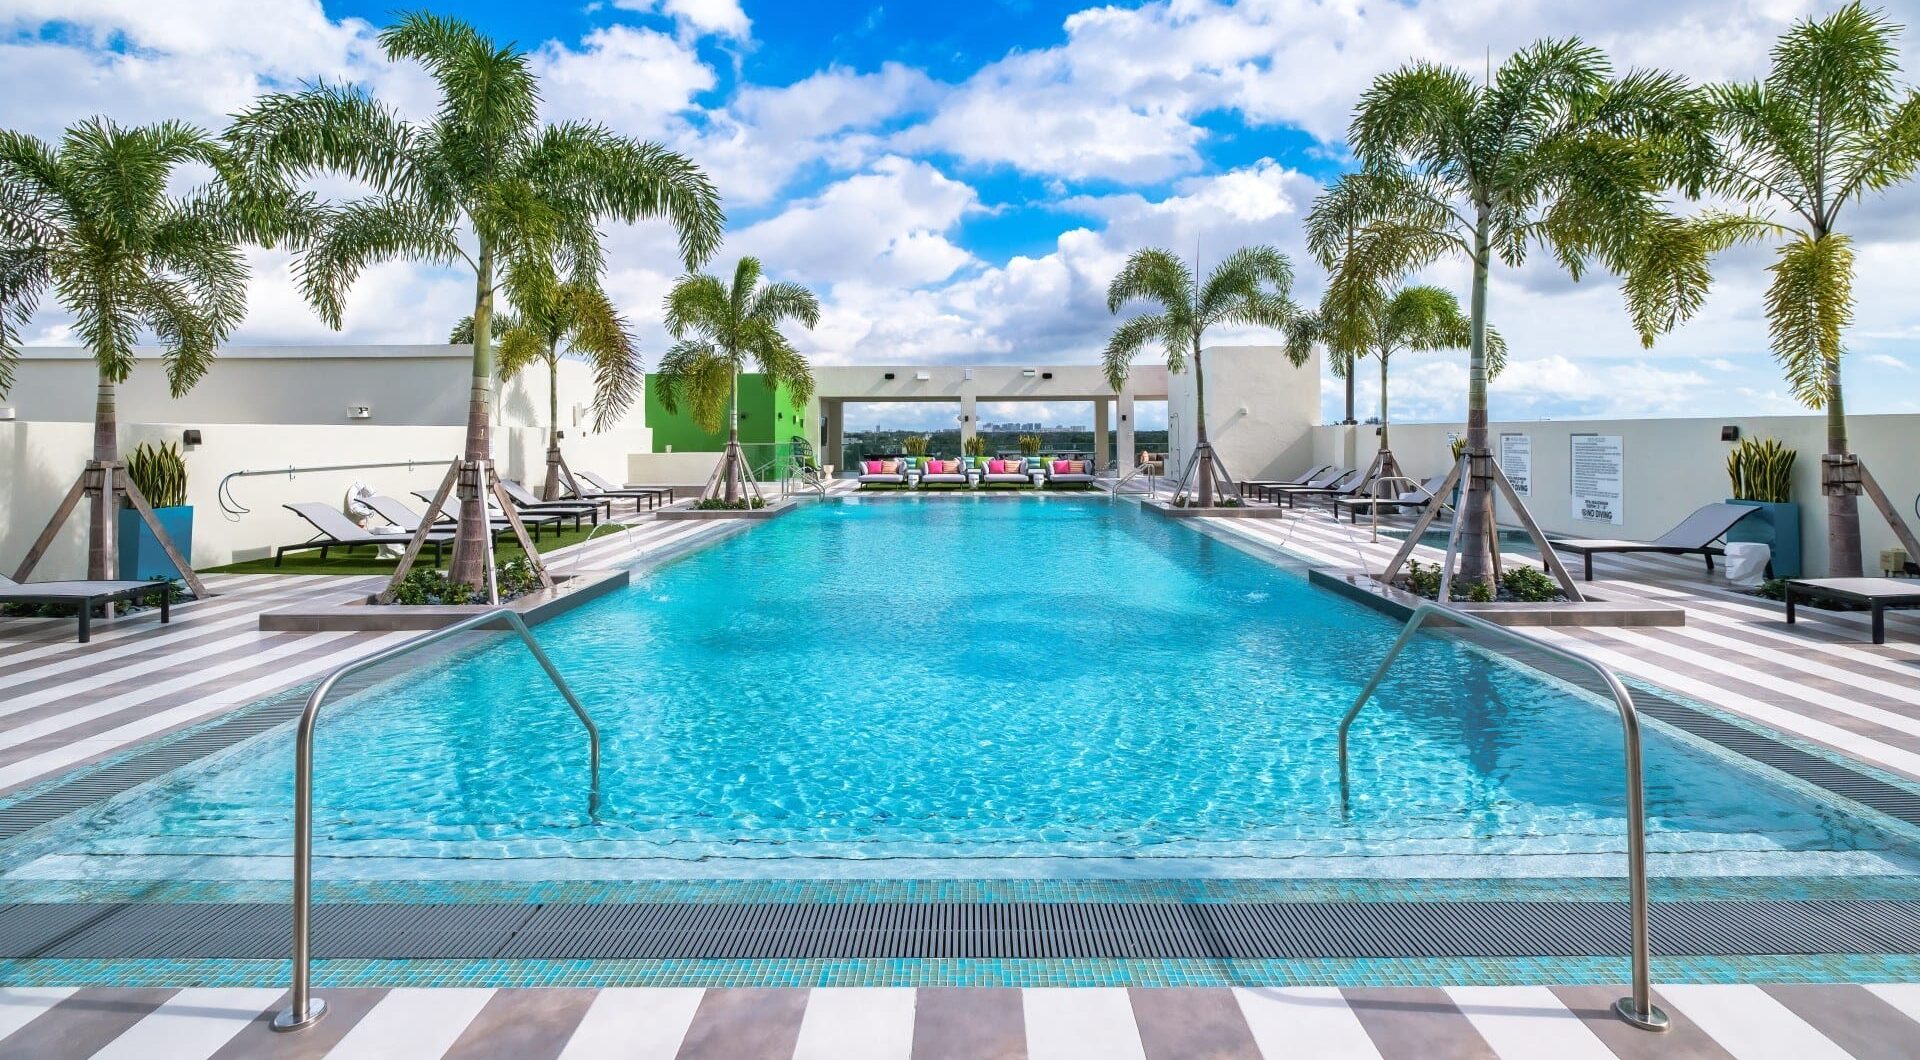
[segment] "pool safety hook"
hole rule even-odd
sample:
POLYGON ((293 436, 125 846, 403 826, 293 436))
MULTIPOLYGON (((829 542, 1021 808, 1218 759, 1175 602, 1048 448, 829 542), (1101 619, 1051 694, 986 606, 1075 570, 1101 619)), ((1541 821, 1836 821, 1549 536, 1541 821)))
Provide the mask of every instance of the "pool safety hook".
POLYGON ((319 711, 336 684, 346 677, 464 633, 488 626, 503 625, 522 641, 567 702, 587 732, 591 780, 588 797, 589 816, 597 815, 600 796, 598 729, 588 712, 532 635, 519 615, 507 608, 498 608, 448 625, 385 650, 341 665, 323 678, 308 697, 298 723, 296 740, 294 828, 292 980, 289 1007, 276 1014, 270 1025, 274 1031, 295 1031, 315 1024, 327 1012, 324 1000, 311 996, 311 925, 313 742, 319 711))
POLYGON ((1350 810, 1348 756, 1349 731, 1356 717, 1377 690, 1391 667, 1416 632, 1430 618, 1461 625, 1496 638, 1512 641, 1594 671, 1605 683, 1614 700, 1620 720, 1625 757, 1627 853, 1630 895, 1632 994, 1615 1002, 1614 1013, 1635 1027, 1660 1032, 1669 1028, 1669 1017, 1652 1001, 1650 982, 1649 902, 1645 842, 1645 816, 1639 722, 1630 692, 1611 669, 1582 653, 1530 637, 1481 617, 1430 601, 1416 606, 1411 617, 1373 675, 1340 722, 1338 730, 1338 763, 1343 813, 1350 810))

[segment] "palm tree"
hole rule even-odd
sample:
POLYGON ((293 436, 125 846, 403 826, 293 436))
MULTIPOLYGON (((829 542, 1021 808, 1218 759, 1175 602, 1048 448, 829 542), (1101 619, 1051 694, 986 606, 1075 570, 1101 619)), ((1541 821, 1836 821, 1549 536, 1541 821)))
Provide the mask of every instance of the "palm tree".
POLYGON ((1722 195, 1756 205, 1783 205, 1794 220, 1773 227, 1787 237, 1778 252, 1765 302, 1772 345, 1796 397, 1809 408, 1826 412, 1829 431, 1825 474, 1831 575, 1859 576, 1862 570, 1857 478, 1848 446, 1841 378, 1843 332, 1851 321, 1853 257, 1850 238, 1835 230, 1844 205, 1912 178, 1920 162, 1920 92, 1897 84, 1899 26, 1855 2, 1820 20, 1798 21, 1774 46, 1772 69, 1763 81, 1713 86, 1709 90, 1719 154, 1711 184, 1722 195))
MULTIPOLYGON (((555 268, 572 283, 593 283, 603 263, 597 221, 666 218, 677 230, 680 252, 689 269, 704 260, 720 239, 724 219, 716 191, 693 162, 660 146, 622 138, 596 123, 539 124, 537 84, 524 52, 496 44, 461 21, 412 12, 379 35, 389 61, 414 60, 425 66, 441 93, 438 113, 422 124, 403 122, 393 110, 354 88, 322 84, 297 93, 268 95, 236 119, 229 135, 251 166, 295 178, 331 172, 370 187, 372 193, 331 207, 300 255, 298 270, 303 293, 329 326, 340 327, 347 292, 364 267, 383 260, 406 259, 469 269, 475 281, 473 361, 466 443, 457 466, 472 470, 489 462, 494 296, 502 276, 555 268)), ((487 524, 481 492, 471 481, 460 489, 461 516, 450 577, 474 585, 487 584, 487 524)))
MULTIPOLYGON (((246 218, 247 195, 229 182, 235 168, 219 142, 197 128, 177 122, 126 128, 98 116, 68 128, 57 147, 25 134, 0 130, 0 397, 12 386, 21 329, 49 287, 74 320, 74 331, 92 353, 98 379, 91 459, 86 473, 19 571, 23 580, 83 490, 92 498, 86 574, 91 579, 112 579, 116 565, 115 500, 128 489, 118 469, 116 390, 135 367, 135 344, 145 336, 159 341, 171 394, 181 397, 208 371, 218 347, 245 315, 248 272, 239 245, 243 236, 265 232, 246 218), (185 196, 169 196, 168 185, 183 166, 208 165, 221 176, 214 184, 185 196)), ((205 595, 190 567, 175 560, 196 596, 205 595)))
MULTIPOLYGON (((1184 372, 1190 357, 1194 373, 1196 408, 1196 450, 1190 466, 1198 471, 1198 506, 1213 506, 1216 460, 1208 438, 1202 353, 1205 331, 1213 325, 1248 325, 1282 329, 1299 311, 1289 297, 1293 271, 1286 256, 1269 245, 1237 249, 1215 267, 1202 286, 1189 266, 1170 251, 1153 247, 1134 252, 1108 288, 1108 307, 1112 314, 1136 298, 1158 303, 1160 311, 1130 318, 1117 328, 1103 352, 1103 366, 1108 383, 1117 393, 1125 383, 1132 361, 1142 348, 1155 341, 1163 345, 1169 372, 1184 372)), ((1185 470, 1176 498, 1189 489, 1185 470)), ((1224 484, 1237 495, 1237 488, 1229 477, 1224 484)))
MULTIPOLYGON (((1297 364, 1303 363, 1316 341, 1327 345, 1335 372, 1352 382, 1359 359, 1371 356, 1377 361, 1380 376, 1378 449, 1373 473, 1381 477, 1401 474, 1390 449, 1389 430, 1388 374, 1391 358, 1398 352, 1426 352, 1470 347, 1471 322, 1453 293, 1431 285, 1412 285, 1398 288, 1389 295, 1378 292, 1355 303, 1355 319, 1332 325, 1337 308, 1324 305, 1319 313, 1303 315, 1301 323, 1288 329, 1288 354, 1297 364)), ((1496 330, 1487 328, 1486 343, 1489 376, 1497 375, 1505 366, 1506 343, 1496 330)))
MULTIPOLYGON (((1420 62, 1379 77, 1361 99, 1348 138, 1364 168, 1333 185, 1317 204, 1309 225, 1310 242, 1322 247, 1351 230, 1362 236, 1348 268, 1378 284, 1456 253, 1472 264, 1467 449, 1472 455, 1461 544, 1461 578, 1469 583, 1492 580, 1492 463, 1488 434, 1488 280, 1496 261, 1515 268, 1535 244, 1547 250, 1578 280, 1595 261, 1622 277, 1626 307, 1645 345, 1698 309, 1710 281, 1707 258, 1748 231, 1743 221, 1712 212, 1686 220, 1667 212, 1661 190, 1678 182, 1687 192, 1699 191, 1712 152, 1704 100, 1677 76, 1638 70, 1616 80, 1604 55, 1576 40, 1543 40, 1519 51, 1480 85, 1462 71, 1420 62)), ((1354 283, 1345 297, 1360 298, 1368 284, 1354 283)))
POLYGON ((665 325, 677 341, 660 362, 656 383, 663 409, 675 414, 682 399, 690 403, 695 421, 705 430, 718 431, 723 414, 727 417, 729 436, 722 463, 705 494, 710 497, 723 489, 723 501, 730 506, 741 503, 741 483, 746 474, 738 437, 738 377, 750 356, 771 387, 784 387, 799 405, 812 396, 813 382, 809 365, 779 330, 783 322, 794 319, 810 329, 818 322, 820 309, 816 297, 807 288, 792 282, 764 282, 760 260, 747 255, 738 262, 730 285, 709 273, 688 275, 677 281, 666 299, 665 325))
MULTIPOLYGON (((628 326, 597 282, 563 280, 549 272, 535 271, 524 288, 510 283, 507 294, 518 313, 496 315, 492 321, 501 381, 508 381, 536 362, 544 363, 548 373, 549 419, 546 474, 542 488, 542 499, 557 500, 563 480, 568 477, 560 449, 558 375, 563 350, 586 360, 594 372, 594 429, 601 430, 627 410, 643 389, 644 375, 628 326)), ((473 342, 473 324, 471 315, 457 323, 448 341, 459 345, 473 342)))

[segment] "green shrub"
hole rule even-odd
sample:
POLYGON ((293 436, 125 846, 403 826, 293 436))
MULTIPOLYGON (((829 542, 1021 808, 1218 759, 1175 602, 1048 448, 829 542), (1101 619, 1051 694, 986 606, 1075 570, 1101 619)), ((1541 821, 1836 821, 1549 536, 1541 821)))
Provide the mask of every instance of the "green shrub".
POLYGON ((1437 598, 1442 578, 1442 567, 1438 564, 1424 564, 1417 560, 1409 560, 1407 577, 1407 590, 1418 596, 1432 599, 1437 598))
POLYGON ((1027 434, 1018 436, 1017 443, 1018 447, 1023 454, 1030 457, 1038 454, 1042 448, 1043 442, 1039 435, 1027 434))
POLYGON ((187 473, 183 458, 177 446, 171 443, 158 447, 142 442, 125 459, 126 472, 135 486, 153 508, 178 507, 186 504, 187 473))
POLYGON ((1484 580, 1477 580, 1466 584, 1466 596, 1468 601, 1476 603, 1491 603, 1494 599, 1494 590, 1491 582, 1484 580))
POLYGON ((1755 594, 1770 600, 1785 601, 1786 578, 1772 578, 1765 581, 1755 590, 1755 594))
POLYGON ((501 564, 497 573, 497 581, 502 599, 510 599, 540 591, 543 587, 529 559, 524 555, 518 555, 501 564))
POLYGON ((963 447, 965 455, 975 457, 985 456, 988 451, 987 441, 984 437, 976 434, 967 439, 963 447))
POLYGON ((929 438, 924 435, 914 435, 904 438, 902 445, 906 454, 916 457, 923 457, 927 455, 929 446, 929 438))
POLYGON ((744 498, 729 502, 719 496, 700 499, 694 506, 695 510, 731 510, 738 511, 763 509, 766 505, 765 499, 756 497, 744 498))
POLYGON ((475 599, 476 593, 474 586, 464 581, 447 581, 442 586, 440 595, 442 603, 449 605, 463 605, 473 603, 475 599))
POLYGON ((1544 602, 1559 599, 1562 593, 1558 584, 1544 572, 1534 567, 1515 567, 1502 575, 1502 586, 1508 595, 1515 600, 1525 602, 1544 602))

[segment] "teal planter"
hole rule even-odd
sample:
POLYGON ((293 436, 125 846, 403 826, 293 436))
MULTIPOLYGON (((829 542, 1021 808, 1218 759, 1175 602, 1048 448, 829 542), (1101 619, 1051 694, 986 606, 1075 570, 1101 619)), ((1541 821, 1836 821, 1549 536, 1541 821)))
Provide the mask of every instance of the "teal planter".
POLYGON ((1802 575, 1802 561, 1800 507, 1796 502, 1779 503, 1729 499, 1728 503, 1744 505, 1760 509, 1760 513, 1748 517, 1735 525, 1725 537, 1729 543, 1763 543, 1770 547, 1772 576, 1778 578, 1793 578, 1802 575))
MULTIPOLYGON (((118 514, 118 577, 122 580, 144 581, 159 577, 178 580, 182 575, 168 559, 154 534, 133 508, 123 508, 118 514)), ((183 557, 190 563, 192 552, 193 509, 191 505, 155 509, 154 515, 183 557)))

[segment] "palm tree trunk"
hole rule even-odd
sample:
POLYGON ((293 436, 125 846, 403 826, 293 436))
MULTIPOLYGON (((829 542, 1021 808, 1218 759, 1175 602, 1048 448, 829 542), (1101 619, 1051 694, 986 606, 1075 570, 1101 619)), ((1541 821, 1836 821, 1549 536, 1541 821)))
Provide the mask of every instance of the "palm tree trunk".
POLYGON ((1379 451, 1384 454, 1389 450, 1388 397, 1387 385, 1388 379, 1388 355, 1383 351, 1378 354, 1380 373, 1379 426, 1379 451))
MULTIPOLYGON (((94 580, 115 579, 117 515, 114 500, 116 496, 110 476, 102 479, 103 490, 93 498, 88 539, 87 578, 94 580)), ((98 378, 92 460, 96 464, 108 464, 117 460, 117 417, 116 384, 103 369, 98 378)))
POLYGON ((1353 371, 1354 365, 1349 364, 1345 377, 1345 415, 1343 423, 1351 426, 1356 423, 1356 400, 1355 380, 1353 371))
MULTIPOLYGON (((1863 563, 1858 494, 1853 492, 1828 495, 1829 577, 1858 577, 1862 575, 1863 563)), ((1848 442, 1839 362, 1837 358, 1829 367, 1829 386, 1826 404, 1828 444, 1828 453, 1834 455, 1848 454, 1848 442)))
POLYGON ((550 501, 559 499, 561 454, 559 445, 558 416, 558 364, 555 344, 550 344, 547 353, 547 362, 549 369, 549 424, 546 473, 541 499, 550 501))
POLYGON ((1213 455, 1208 440, 1204 387, 1204 371, 1199 337, 1196 333, 1194 340, 1193 357, 1195 380, 1196 414, 1196 438, 1199 460, 1198 474, 1199 478, 1198 506, 1204 508, 1213 507, 1213 455))
POLYGON ((1470 307, 1470 371, 1467 418, 1467 449, 1470 456, 1470 473, 1462 503, 1459 579, 1462 584, 1492 583, 1490 547, 1491 533, 1491 507, 1483 498, 1491 485, 1487 398, 1486 329, 1490 251, 1488 205, 1483 202, 1478 206, 1474 250, 1474 263, 1470 307))
POLYGON ((725 487, 724 500, 730 506, 736 504, 740 495, 740 454, 738 436, 738 370, 731 373, 730 390, 730 405, 729 438, 726 450, 725 487))
MULTIPOLYGON (((490 457, 491 378, 494 371, 491 326, 493 303, 493 261, 491 245, 482 237, 476 267, 476 301, 473 315, 474 335, 471 388, 464 459, 470 463, 487 461, 490 457)), ((491 531, 482 482, 466 483, 460 483, 460 514, 449 579, 483 589, 487 578, 486 561, 488 537, 491 531)))

